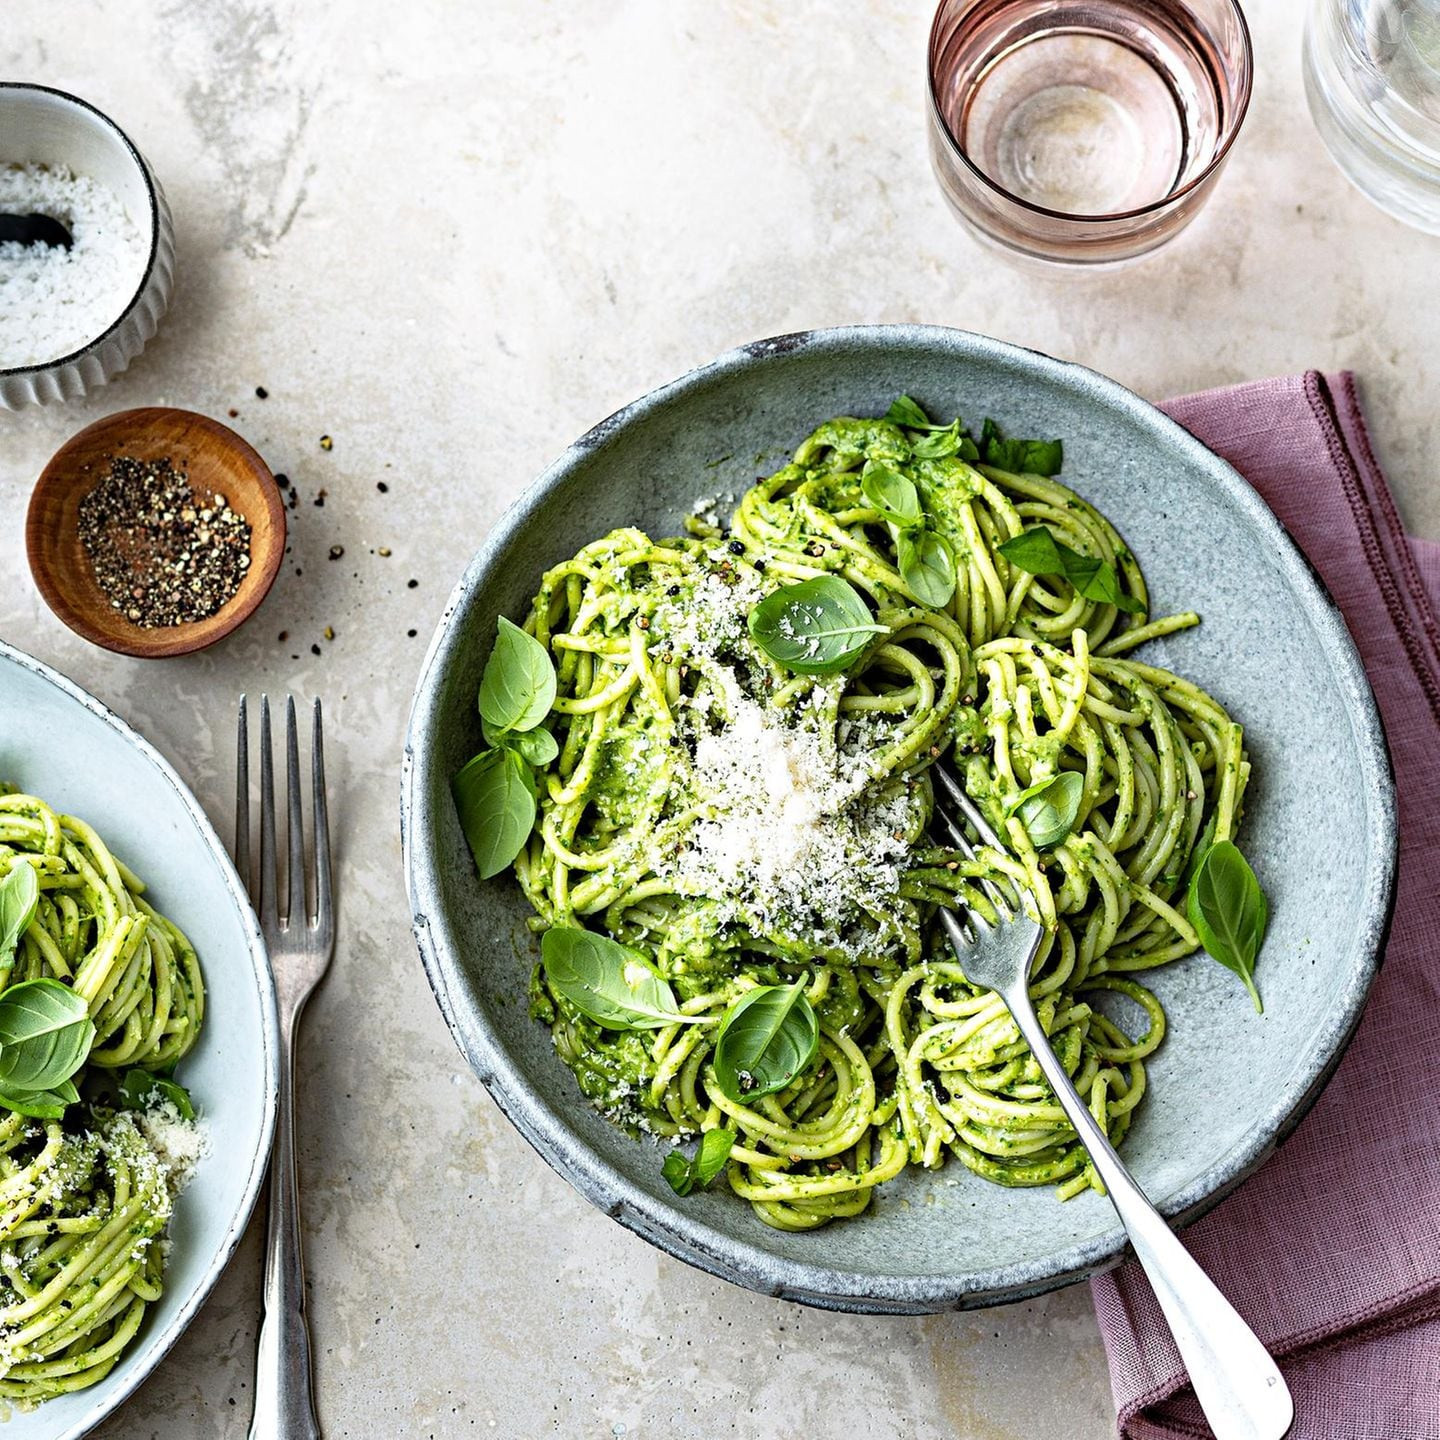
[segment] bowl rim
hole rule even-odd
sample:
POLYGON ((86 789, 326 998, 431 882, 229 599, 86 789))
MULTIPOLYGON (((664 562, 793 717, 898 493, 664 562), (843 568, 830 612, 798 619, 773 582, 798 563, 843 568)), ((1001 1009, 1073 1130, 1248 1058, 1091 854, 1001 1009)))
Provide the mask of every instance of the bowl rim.
POLYGON ((203 413, 171 406, 140 406, 103 415, 69 436, 49 457, 31 491, 24 528, 26 559, 34 585, 50 610, 74 634, 108 652, 141 659, 170 659, 207 649, 231 635, 253 616, 268 596, 283 563, 288 535, 287 511, 272 470, 256 449, 233 429, 203 413), (233 597, 209 617, 141 633, 154 636, 153 642, 117 640, 90 623, 85 612, 36 560, 48 536, 39 518, 38 502, 42 492, 68 472, 55 469, 62 456, 96 432, 114 427, 123 432, 128 424, 137 427, 157 416, 180 417, 206 431, 216 443, 228 449, 255 475, 268 523, 277 534, 264 567, 246 573, 233 597), (252 573, 257 577, 245 604, 234 605, 252 573), (224 624, 213 625, 222 616, 224 624))
POLYGON ((438 718, 439 678, 452 649, 464 642, 452 622, 469 595, 563 477, 626 426, 728 372, 803 350, 884 349, 902 343, 1015 366, 1082 393, 1147 427, 1194 468, 1205 472, 1266 538, 1331 663, 1344 680, 1366 795, 1369 860, 1358 955, 1337 1008, 1320 1024, 1310 1042, 1311 1068, 1296 1079, 1301 1092, 1274 1104, 1223 1154, 1176 1193, 1150 1198, 1177 1229, 1206 1213, 1263 1164, 1305 1117, 1334 1072, 1353 1037, 1381 959, 1393 912, 1399 839, 1391 762, 1372 689, 1339 608, 1311 564, 1260 496, 1237 471, 1164 413, 1119 383, 1079 364, 972 332, 941 326, 899 324, 846 326, 781 335, 743 345, 624 406, 583 434, 533 480, 494 525, 450 594, 422 663, 406 735, 401 778, 401 830, 413 931, 432 991, 458 1047, 500 1108, 546 1162, 607 1214, 652 1243, 702 1269, 760 1292, 824 1308, 863 1313, 920 1313, 1012 1302, 1083 1279, 1119 1263, 1129 1243, 1120 1224, 1043 1256, 970 1271, 909 1275, 849 1270, 781 1257, 707 1226, 633 1184, 577 1136, 563 1115, 542 1102, 459 985, 453 933, 444 914, 428 797, 437 790, 427 738, 438 718))
POLYGON ((149 251, 140 282, 118 316, 100 334, 77 349, 55 359, 22 366, 0 367, 0 379, 44 373, 71 365, 99 349, 128 321, 142 300, 150 284, 160 255, 162 231, 159 196, 156 179, 142 153, 119 124, 88 100, 58 88, 24 81, 0 81, 0 91, 30 92, 56 97, 78 107, 113 131, 135 164, 145 185, 149 211, 149 251))
POLYGON ((127 1401, 164 1359, 205 1303, 232 1258, 251 1219, 267 1170, 277 1121, 280 1067, 280 1033, 277 996, 268 956, 255 913, 234 864, 204 810, 169 761, 117 713, 56 669, 0 639, 0 662, 10 661, 58 689, 115 732, 145 758, 174 793, 200 834, 208 859, 218 866, 244 930, 260 1006, 263 1079, 261 1140, 250 1164, 239 1203, 207 1268, 163 1328, 143 1339, 140 1345, 120 1356, 113 1371, 93 1387, 94 1403, 67 1428, 56 1433, 52 1440, 79 1440, 127 1401))

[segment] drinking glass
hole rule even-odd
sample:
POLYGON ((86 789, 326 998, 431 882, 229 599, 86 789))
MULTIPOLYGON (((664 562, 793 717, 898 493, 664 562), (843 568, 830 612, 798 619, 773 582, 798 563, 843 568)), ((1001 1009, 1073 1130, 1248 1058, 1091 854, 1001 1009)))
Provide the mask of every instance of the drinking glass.
POLYGON ((981 237, 1015 253, 1073 265, 1113 263, 1142 254, 1172 238, 1192 220, 1212 191, 1245 114, 1251 90, 1252 62, 1249 31, 1236 0, 944 0, 936 13, 929 42, 930 156, 944 195, 959 217, 981 237))
POLYGON ((1440 234, 1440 0, 1311 0, 1303 45, 1303 66, 1307 99, 1315 124, 1340 170, 1372 201, 1393 216, 1424 231, 1440 234))

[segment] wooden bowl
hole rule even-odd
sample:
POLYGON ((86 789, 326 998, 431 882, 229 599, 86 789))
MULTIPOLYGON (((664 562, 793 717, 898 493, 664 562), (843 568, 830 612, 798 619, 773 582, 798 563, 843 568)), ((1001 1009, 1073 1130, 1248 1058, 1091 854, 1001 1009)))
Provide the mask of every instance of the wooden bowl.
POLYGON ((204 649, 239 627, 261 603, 277 575, 285 551, 285 508, 273 475, 256 451, 232 430, 203 415, 179 409, 151 407, 118 412, 90 424, 67 441, 47 463, 34 489, 26 520, 26 548, 31 571, 42 597, 60 620, 85 639, 114 652, 145 658, 171 657, 204 649), (114 608, 97 583, 79 535, 78 514, 81 501, 107 473, 111 459, 121 454, 144 462, 169 458, 198 491, 219 493, 251 524, 250 565, 234 596, 209 618, 174 626, 143 628, 114 608))

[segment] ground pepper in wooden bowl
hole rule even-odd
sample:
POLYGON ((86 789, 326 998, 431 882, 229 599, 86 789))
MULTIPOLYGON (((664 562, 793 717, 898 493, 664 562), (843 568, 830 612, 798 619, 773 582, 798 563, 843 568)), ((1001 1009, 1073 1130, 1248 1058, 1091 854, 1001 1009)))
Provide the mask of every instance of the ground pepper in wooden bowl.
POLYGON ((26 549, 36 584, 48 605, 68 627, 92 642, 123 654, 152 658, 185 654, 208 646, 237 627, 258 607, 279 571, 285 548, 285 508, 273 475, 252 447, 228 427, 194 412, 153 407, 119 412, 84 428, 56 452, 38 480, 26 519, 26 549))
POLYGON ((235 595, 250 565, 251 526, 222 494, 194 491, 184 470, 176 470, 169 455, 146 461, 119 455, 112 459, 108 473, 79 501, 78 531, 97 583, 115 609, 141 628, 182 625, 210 617, 235 595))

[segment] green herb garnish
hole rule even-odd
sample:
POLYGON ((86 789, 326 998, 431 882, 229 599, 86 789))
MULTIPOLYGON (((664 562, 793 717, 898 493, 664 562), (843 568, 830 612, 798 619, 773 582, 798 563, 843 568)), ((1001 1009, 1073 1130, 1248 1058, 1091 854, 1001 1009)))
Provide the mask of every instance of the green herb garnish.
POLYGON ((1116 570, 1109 562, 1082 555, 1056 539, 1048 527, 1038 526, 1026 530, 998 546, 998 553, 1018 569, 1042 577, 1058 576, 1067 580, 1082 597, 1098 603, 1112 605, 1127 613, 1140 613, 1145 609, 1140 601, 1122 591, 1116 570))
POLYGON ((954 593, 956 578, 954 558, 947 541, 935 531, 922 527, 915 527, 900 533, 896 541, 898 566, 904 583, 916 600, 933 609, 941 609, 949 603, 954 593))
POLYGON ((741 1103, 785 1089, 812 1063, 818 1051, 819 1025, 801 982, 790 986, 761 986, 750 991, 727 1010, 717 1037, 714 1056, 714 1074, 721 1090, 730 1100, 741 1103))
POLYGON ((536 790, 531 764, 509 747, 485 751, 468 762, 452 779, 452 791, 462 827, 482 879, 497 875, 514 861, 529 838, 536 818, 536 790))
POLYGON ((996 421, 988 418, 983 421, 979 450, 982 462, 1014 474, 1033 474, 1052 477, 1061 471, 1063 460, 1063 444, 1061 440, 1017 439, 1005 439, 996 421))
POLYGON ((490 748, 471 759, 452 779, 452 792, 463 829, 482 878, 491 878, 513 863, 527 841, 535 823, 537 784, 535 770, 552 762, 560 751, 553 733, 541 727, 553 706, 557 684, 554 667, 543 644, 504 617, 499 617, 497 639, 482 675, 478 698, 484 736, 490 748))
POLYGON ((1006 810, 1007 816, 1018 816, 1032 843, 1038 850, 1051 849, 1063 842, 1071 833, 1077 820, 1084 789, 1084 778, 1079 772, 1066 770, 1057 773, 1024 789, 1006 810))
POLYGON ((172 1102, 183 1119, 192 1121, 196 1118, 193 1103, 187 1089, 170 1079, 139 1068, 132 1068, 126 1072, 119 1086, 121 1101, 125 1108, 133 1110, 145 1110, 157 1103, 172 1102))
POLYGON ((0 969, 11 966, 21 938, 36 913, 39 897, 38 877, 34 866, 14 858, 8 872, 0 884, 0 969))
POLYGON ((495 744, 494 738, 505 731, 531 731, 546 718, 555 699, 556 675, 547 651, 535 638, 503 616, 499 618, 497 638, 483 673, 478 700, 487 740, 495 744))
POLYGON ((715 1128, 704 1132, 693 1160, 681 1150, 675 1148, 667 1156, 662 1167, 662 1174, 677 1195, 686 1197, 695 1187, 706 1188, 724 1168, 737 1137, 735 1131, 725 1128, 715 1128))
POLYGON ((69 987, 48 977, 19 982, 0 994, 0 1103, 19 1113, 53 1119, 78 1097, 70 1080, 84 1065, 96 1033, 86 1000, 69 987))
POLYGON ((613 1030, 656 1029, 679 1023, 700 1023, 703 1018, 682 1015, 670 985, 642 954, 603 935, 582 928, 557 926, 545 931, 541 946, 543 971, 553 991, 601 1026, 613 1030))
POLYGON ((1187 913, 1207 953, 1242 979, 1258 1014, 1264 1010, 1253 979, 1254 967, 1269 919, 1266 897, 1250 865, 1232 841, 1224 840, 1212 843, 1202 855, 1190 885, 1187 900, 1187 913))
POLYGON ((888 627, 876 623, 865 601, 851 585, 839 576, 823 575, 775 590, 754 606, 748 617, 749 636, 776 662, 797 674, 831 674, 847 668, 876 636, 888 633, 888 627))

